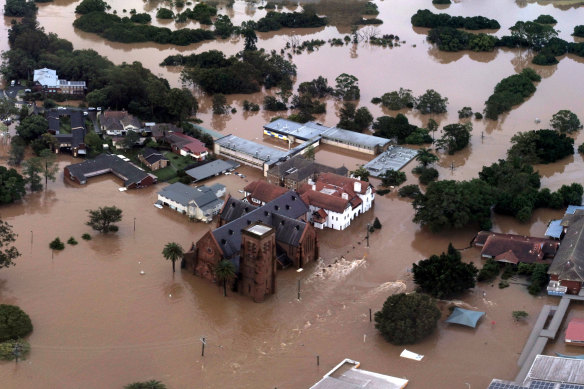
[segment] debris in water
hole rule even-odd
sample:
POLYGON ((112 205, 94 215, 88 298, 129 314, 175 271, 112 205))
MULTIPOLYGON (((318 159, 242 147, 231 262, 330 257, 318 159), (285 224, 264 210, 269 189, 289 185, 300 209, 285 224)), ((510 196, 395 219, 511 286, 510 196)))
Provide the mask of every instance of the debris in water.
POLYGON ((404 349, 400 355, 400 357, 406 358, 418 361, 421 361, 424 356, 420 354, 414 353, 405 349, 404 349))
POLYGON ((143 270, 141 270, 140 273, 140 275, 145 275, 145 271, 143 270))

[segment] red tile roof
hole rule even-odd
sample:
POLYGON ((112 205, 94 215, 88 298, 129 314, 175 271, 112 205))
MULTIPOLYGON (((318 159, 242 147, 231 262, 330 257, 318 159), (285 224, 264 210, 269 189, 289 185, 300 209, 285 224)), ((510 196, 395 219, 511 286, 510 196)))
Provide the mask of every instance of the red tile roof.
POLYGON ((271 201, 277 198, 288 191, 286 188, 271 184, 267 182, 263 181, 255 181, 250 183, 244 187, 244 191, 250 193, 249 196, 256 199, 266 203, 271 201))
POLYGON ((529 237, 519 235, 495 233, 491 232, 481 231, 474 240, 475 246, 482 246, 481 255, 491 257, 496 260, 518 264, 519 262, 530 263, 541 262, 547 257, 554 257, 559 245, 557 241, 545 238, 529 237))
POLYGON ((176 132, 167 135, 167 140, 173 145, 181 149, 198 155, 207 151, 204 143, 197 139, 189 136, 182 133, 176 132))
POLYGON ((584 346, 584 318, 573 318, 569 323, 566 331, 565 338, 566 342, 582 342, 584 346))
POLYGON ((336 174, 327 172, 320 174, 317 180, 317 183, 327 184, 332 185, 343 188, 345 191, 354 193, 355 182, 360 184, 360 189, 357 193, 361 194, 365 194, 371 183, 353 178, 341 176, 336 174))

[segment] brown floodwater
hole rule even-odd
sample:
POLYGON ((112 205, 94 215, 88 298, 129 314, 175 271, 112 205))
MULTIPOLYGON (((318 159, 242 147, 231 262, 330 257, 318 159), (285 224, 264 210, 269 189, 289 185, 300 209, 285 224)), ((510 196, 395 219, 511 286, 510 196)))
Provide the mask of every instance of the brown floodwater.
MULTIPOLYGON (((0 207, 0 216, 14 226, 22 256, 13 268, 0 270, 0 302, 20 305, 31 317, 36 328, 29 340, 33 351, 23 363, 0 363, 2 388, 88 388, 119 387, 136 380, 159 379, 170 387, 307 388, 344 357, 361 360, 363 368, 409 379, 411 388, 449 388, 486 387, 492 377, 513 379, 517 372, 516 359, 542 305, 557 301, 546 296, 533 298, 519 283, 502 290, 487 283, 462 297, 464 306, 487 312, 478 329, 455 328, 440 321, 438 331, 428 339, 407 349, 426 355, 422 363, 399 358, 402 348, 386 344, 369 321, 369 308, 376 312, 390 293, 414 289, 409 270, 413 262, 446 249, 449 242, 461 249, 468 247, 476 229, 432 234, 412 222, 411 203, 392 194, 377 198, 375 207, 343 232, 325 230, 319 234, 322 260, 299 273, 283 270, 278 276, 278 293, 260 305, 232 293, 225 299, 219 287, 183 272, 172 274, 171 266, 160 254, 164 245, 173 240, 187 248, 213 226, 191 222, 170 210, 153 208, 159 186, 119 193, 120 182, 114 176, 94 178, 84 187, 65 182, 62 175, 45 192, 28 195, 22 203, 0 207), (82 241, 88 209, 114 204, 124 211, 119 233, 82 241), (47 244, 57 236, 65 241, 73 235, 80 243, 53 255, 47 244), (370 248, 365 248, 365 228, 377 216, 384 227, 370 237, 370 248), (526 310, 530 316, 524 325, 513 322, 511 311, 526 310), (209 341, 204 357, 200 357, 202 335, 209 341), (297 280, 301 279, 302 299, 297 301, 297 280)), ((458 122, 457 111, 467 105, 480 112, 497 82, 529 65, 544 77, 533 96, 497 121, 475 121, 471 146, 453 156, 442 155, 438 166, 442 179, 474 178, 482 167, 503 157, 515 132, 547 127, 553 113, 568 108, 582 117, 583 79, 579 76, 583 59, 567 55, 553 68, 530 65, 531 53, 523 50, 499 50, 493 53, 442 53, 425 42, 425 29, 412 29, 409 19, 420 7, 439 11, 426 1, 388 0, 377 2, 383 23, 377 31, 396 34, 407 43, 389 50, 364 43, 339 47, 323 46, 314 52, 292 56, 298 68, 297 84, 324 75, 331 82, 343 71, 359 77, 363 104, 376 116, 395 113, 370 104, 371 98, 404 86, 418 95, 431 88, 449 98, 448 114, 433 116, 442 125, 458 122)), ((93 49, 117 63, 138 61, 179 87, 180 68, 167 69, 157 66, 167 55, 217 49, 233 55, 244 46, 238 38, 180 47, 151 44, 116 44, 72 28, 76 1, 60 0, 39 5, 39 23, 47 30, 72 41, 76 49, 93 49)), ((482 15, 498 19, 503 28, 495 33, 502 36, 518 20, 532 20, 541 13, 555 16, 561 37, 571 41, 570 32, 583 19, 582 7, 563 9, 539 3, 470 0, 453 4, 445 10, 451 15, 482 15)), ((288 146, 262 137, 261 126, 278 113, 244 113, 240 106, 243 99, 261 103, 264 93, 228 96, 228 102, 239 110, 236 114, 213 116, 209 99, 194 91, 200 100, 202 125, 280 148, 288 146)), ((345 25, 322 28, 259 34, 258 47, 280 50, 293 35, 302 40, 341 37, 350 31, 345 25)), ((572 181, 582 182, 583 157, 575 155, 557 163, 538 167, 544 185, 554 189, 572 181)), ((536 210, 529 224, 521 224, 503 215, 494 217, 495 231, 543 236, 548 220, 562 216, 560 211, 536 210)), ((315 157, 320 162, 353 169, 372 157, 322 146, 315 157)), ((244 167, 245 180, 233 175, 214 178, 235 195, 249 181, 260 178, 259 171, 244 167)), ((262 17, 266 12, 238 0, 231 11, 223 9, 237 24, 246 19, 262 17)), ((124 8, 155 14, 156 4, 133 0, 108 2, 122 15, 124 8)), ((335 126, 340 102, 327 101, 327 113, 317 117, 320 122, 335 126)), ((430 116, 405 111, 412 124, 425 125, 430 116)), ((480 262, 477 249, 464 249, 464 260, 480 262)), ((409 184, 417 181, 410 171, 413 164, 405 167, 409 184)), ((0 145, 2 164, 6 161, 7 147, 0 145)), ((61 156, 61 168, 74 159, 61 156)), ((584 142, 584 136, 577 134, 576 145, 584 142)), ((157 24, 176 29, 174 22, 157 24)), ((11 22, 5 17, 3 32, 11 22)))

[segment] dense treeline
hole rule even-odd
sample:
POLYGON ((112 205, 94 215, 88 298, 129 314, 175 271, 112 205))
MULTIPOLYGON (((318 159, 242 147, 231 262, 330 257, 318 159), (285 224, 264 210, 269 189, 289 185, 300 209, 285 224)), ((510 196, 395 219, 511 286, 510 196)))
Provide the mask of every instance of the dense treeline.
POLYGON ((291 77, 296 76, 296 66, 279 55, 274 51, 268 54, 262 50, 245 50, 237 56, 226 57, 221 51, 212 50, 198 54, 192 54, 188 56, 177 55, 167 57, 161 65, 185 65, 182 75, 183 79, 199 86, 207 93, 221 93, 225 94, 240 93, 251 93, 259 91, 262 86, 269 88, 285 83, 291 83, 291 77))
POLYGON ((482 33, 476 34, 466 32, 450 27, 438 27, 429 31, 427 39, 428 41, 437 45, 440 50, 454 52, 462 50, 469 50, 479 52, 493 51, 497 43, 497 37, 487 34, 482 33))
POLYGON ((36 14, 37 8, 33 0, 28 1, 24 0, 6 0, 4 7, 4 16, 15 17, 32 17, 36 14))
POLYGON ((9 32, 10 49, 2 55, 5 60, 1 70, 5 79, 31 79, 34 68, 46 67, 55 69, 61 78, 72 80, 86 80, 88 88, 87 101, 90 105, 123 109, 144 119, 160 121, 181 121, 196 111, 196 100, 189 91, 170 87, 167 80, 156 76, 138 62, 116 66, 106 58, 91 50, 73 50, 72 44, 54 34, 45 34, 34 18, 23 18, 22 22, 13 25, 9 32))
POLYGON ((495 86, 494 93, 486 100, 485 116, 490 119, 496 120, 499 114, 509 111, 512 107, 521 103, 528 97, 534 93, 536 89, 534 82, 539 82, 542 78, 532 69, 526 68, 521 73, 507 77, 502 80, 495 86))
POLYGON ((574 139, 556 131, 547 129, 542 129, 536 131, 520 132, 512 137, 511 141, 513 145, 508 151, 508 157, 513 159, 516 158, 530 164, 551 163, 574 154, 574 139))
POLYGON ((127 17, 121 18, 116 15, 99 12, 92 12, 82 16, 74 21, 73 25, 83 31, 97 34, 108 40, 112 41, 125 43, 142 42, 154 42, 162 44, 171 44, 184 46, 206 40, 214 39, 215 35, 212 31, 200 29, 191 29, 185 28, 173 31, 167 28, 164 28, 134 23, 127 17))
POLYGON ((306 10, 302 12, 281 13, 273 11, 268 12, 266 16, 260 19, 253 26, 255 30, 262 32, 275 31, 284 28, 302 28, 321 27, 327 25, 327 19, 324 17, 320 17, 313 12, 307 11, 306 10))
POLYGON ((500 160, 490 166, 485 166, 479 173, 479 179, 474 179, 470 181, 440 181, 429 183, 425 194, 419 194, 415 196, 413 204, 415 211, 414 222, 426 225, 433 231, 439 231, 448 228, 461 228, 472 223, 478 223, 481 229, 490 229, 492 224, 490 216, 492 210, 497 213, 512 216, 523 222, 528 222, 534 209, 543 207, 559 209, 568 205, 581 205, 584 188, 579 184, 563 185, 558 191, 552 192, 546 188, 540 190, 541 178, 532 166, 516 158, 511 160, 500 160))
POLYGON ((491 29, 499 29, 500 25, 496 20, 487 18, 482 16, 469 17, 455 16, 454 17, 447 14, 435 14, 426 9, 424 10, 419 10, 411 18, 411 22, 413 26, 418 27, 436 28, 441 27, 462 28, 470 30, 491 29))
POLYGON ((212 17, 217 15, 217 9, 214 7, 205 3, 198 3, 193 9, 187 8, 183 12, 176 15, 176 22, 184 22, 188 19, 199 21, 202 24, 211 25, 212 23, 211 17, 212 17))

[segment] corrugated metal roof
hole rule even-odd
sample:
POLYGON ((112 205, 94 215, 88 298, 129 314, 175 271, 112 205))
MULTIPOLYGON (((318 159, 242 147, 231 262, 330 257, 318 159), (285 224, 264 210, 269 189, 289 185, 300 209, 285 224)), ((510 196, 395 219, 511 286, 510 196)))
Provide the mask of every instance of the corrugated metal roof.
POLYGON ((215 143, 220 145, 223 148, 245 154, 266 162, 269 161, 275 163, 281 158, 286 157, 290 152, 273 148, 238 137, 231 134, 215 141, 215 143))
POLYGON ((560 238, 563 231, 563 227, 561 224, 562 220, 560 219, 558 220, 554 220, 550 222, 547 229, 546 228, 545 236, 549 236, 549 237, 558 239, 560 238))
POLYGON ((219 159, 186 171, 185 173, 193 178, 195 182, 203 180, 207 178, 212 177, 233 168, 240 166, 238 163, 230 160, 219 160, 219 159))

